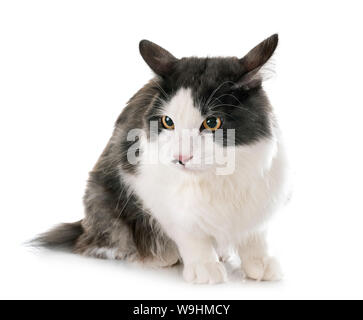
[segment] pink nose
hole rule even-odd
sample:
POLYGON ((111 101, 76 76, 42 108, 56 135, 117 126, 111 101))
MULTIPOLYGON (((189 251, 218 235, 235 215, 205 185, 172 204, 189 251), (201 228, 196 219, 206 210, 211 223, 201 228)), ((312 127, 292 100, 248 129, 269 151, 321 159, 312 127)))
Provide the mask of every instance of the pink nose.
POLYGON ((193 158, 193 156, 191 155, 175 155, 175 157, 174 155, 175 159, 179 161, 179 163, 184 164, 193 158))

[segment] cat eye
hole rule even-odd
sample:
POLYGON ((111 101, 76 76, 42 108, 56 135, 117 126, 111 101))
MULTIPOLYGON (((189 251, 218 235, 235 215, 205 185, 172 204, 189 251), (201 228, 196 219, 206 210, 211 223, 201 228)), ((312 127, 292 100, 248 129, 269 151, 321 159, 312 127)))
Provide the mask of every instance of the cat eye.
POLYGON ((174 123, 172 119, 171 118, 167 116, 163 116, 161 119, 161 122, 164 128, 169 130, 173 130, 174 128, 174 123))
POLYGON ((221 118, 219 117, 209 117, 204 120, 202 125, 204 129, 206 129, 210 131, 215 131, 221 127, 222 123, 221 118))

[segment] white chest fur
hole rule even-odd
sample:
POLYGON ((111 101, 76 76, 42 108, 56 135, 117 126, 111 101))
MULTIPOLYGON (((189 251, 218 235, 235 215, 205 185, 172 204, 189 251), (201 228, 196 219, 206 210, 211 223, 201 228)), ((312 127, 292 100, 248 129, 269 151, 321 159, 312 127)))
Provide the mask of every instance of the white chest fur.
POLYGON ((175 167, 158 164, 149 164, 141 162, 138 176, 130 176, 128 180, 133 190, 142 201, 144 205, 159 222, 171 238, 175 229, 184 229, 189 232, 200 233, 211 236, 221 245, 239 242, 245 234, 261 226, 285 197, 284 176, 286 171, 284 153, 280 144, 275 140, 263 140, 251 146, 237 148, 236 155, 236 168, 234 173, 230 175, 215 175, 214 170, 207 173, 189 173, 175 167))

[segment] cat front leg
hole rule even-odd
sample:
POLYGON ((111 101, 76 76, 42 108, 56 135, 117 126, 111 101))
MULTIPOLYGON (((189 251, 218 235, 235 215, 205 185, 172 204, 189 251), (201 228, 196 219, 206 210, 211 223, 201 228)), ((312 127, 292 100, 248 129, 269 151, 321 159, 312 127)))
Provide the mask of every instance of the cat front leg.
POLYGON ((184 264, 183 275, 184 279, 188 282, 202 284, 213 284, 225 282, 227 279, 227 273, 223 263, 220 262, 211 238, 203 235, 197 235, 189 233, 183 233, 179 232, 175 240, 176 242, 184 264))
POLYGON ((265 237, 265 233, 261 232, 250 233, 246 238, 244 238, 238 249, 238 252, 241 259, 242 265, 242 269, 247 277, 255 280, 274 281, 281 280, 282 274, 280 266, 278 262, 275 258, 268 255, 267 245, 265 237))

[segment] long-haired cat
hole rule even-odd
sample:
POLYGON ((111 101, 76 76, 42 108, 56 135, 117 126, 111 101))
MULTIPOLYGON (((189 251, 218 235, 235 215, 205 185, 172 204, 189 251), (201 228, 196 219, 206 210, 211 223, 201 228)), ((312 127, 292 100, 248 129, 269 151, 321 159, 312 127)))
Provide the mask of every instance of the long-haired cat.
POLYGON ((226 280, 226 270, 221 258, 226 256, 232 247, 239 255, 245 275, 252 279, 265 280, 278 280, 281 276, 280 267, 276 260, 268 255, 264 231, 266 222, 285 199, 285 180, 286 164, 278 128, 272 109, 262 85, 261 69, 275 52, 279 36, 273 35, 259 44, 242 58, 233 57, 221 58, 201 58, 193 57, 178 59, 161 47, 147 40, 140 41, 140 53, 156 76, 132 97, 117 119, 113 134, 90 175, 84 198, 85 216, 81 221, 63 224, 37 238, 40 244, 52 247, 69 247, 75 253, 104 258, 138 261, 158 266, 171 266, 179 262, 184 264, 183 274, 186 281, 198 283, 218 283, 226 280))

